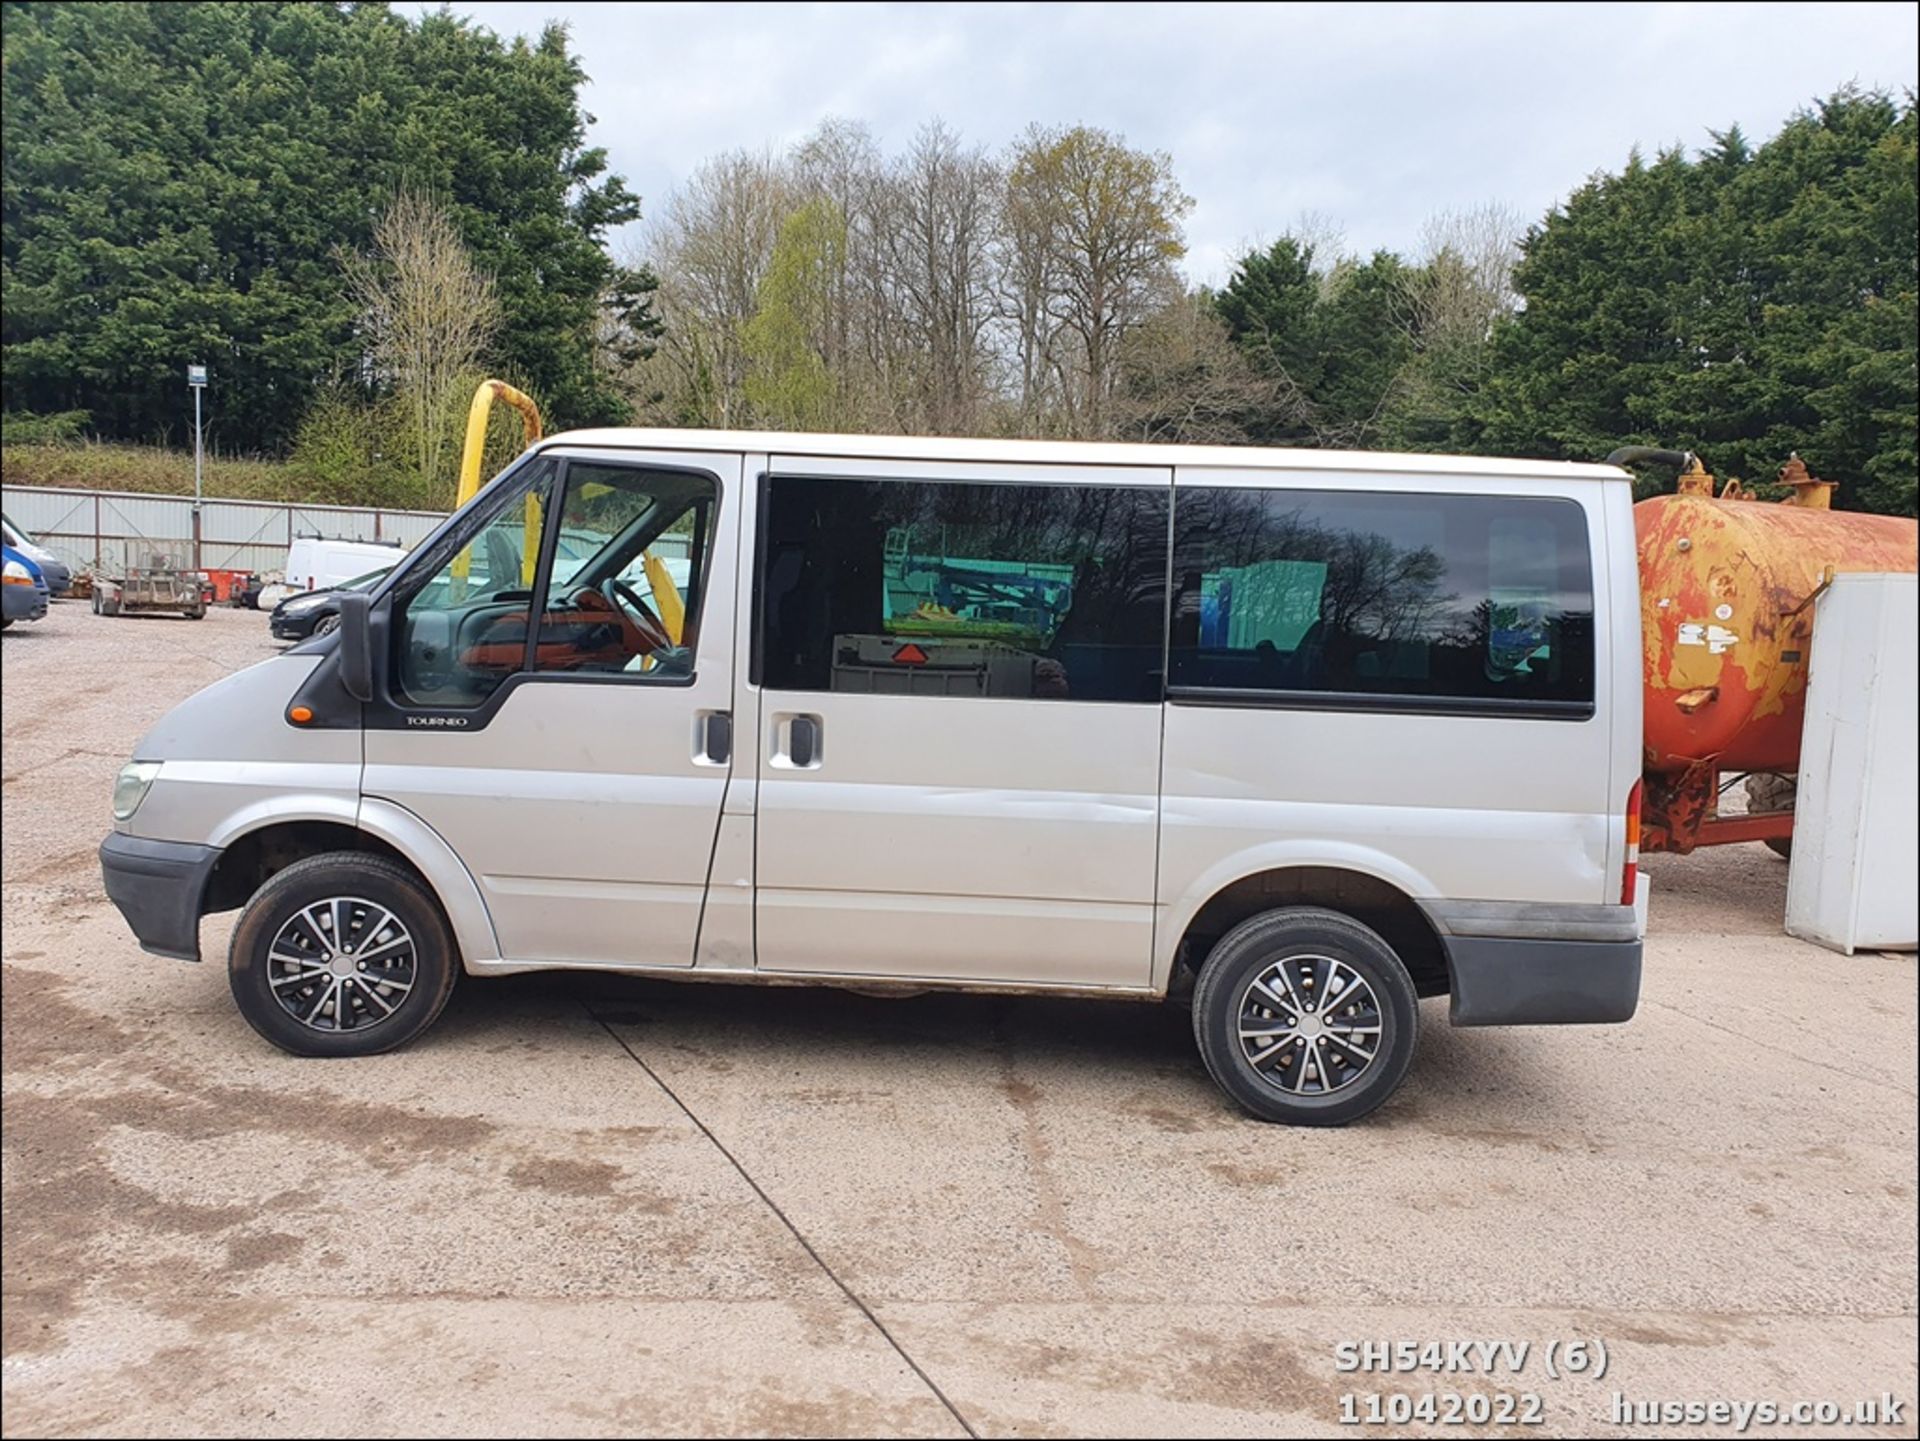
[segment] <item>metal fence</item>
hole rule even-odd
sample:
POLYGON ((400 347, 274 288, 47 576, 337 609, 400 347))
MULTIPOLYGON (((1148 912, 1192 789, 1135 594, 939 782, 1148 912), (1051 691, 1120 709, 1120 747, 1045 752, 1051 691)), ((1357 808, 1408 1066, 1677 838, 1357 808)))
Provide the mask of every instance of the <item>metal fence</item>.
POLYGON ((332 539, 397 542, 409 549, 427 536, 446 516, 438 512, 213 499, 203 499, 197 536, 191 497, 8 485, 0 488, 0 503, 9 521, 76 568, 116 569, 124 564, 128 542, 186 543, 198 553, 196 568, 276 572, 284 566, 289 546, 295 535, 317 535, 332 539))

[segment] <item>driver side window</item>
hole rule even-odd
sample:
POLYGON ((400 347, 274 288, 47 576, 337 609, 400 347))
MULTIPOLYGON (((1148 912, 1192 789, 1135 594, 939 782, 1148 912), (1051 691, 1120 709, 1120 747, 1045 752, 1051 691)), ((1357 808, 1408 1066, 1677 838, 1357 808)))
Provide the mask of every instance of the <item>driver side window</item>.
POLYGON ((541 537, 541 516, 549 509, 558 467, 552 459, 535 459, 487 502, 492 516, 470 540, 456 548, 443 539, 415 572, 425 578, 417 583, 411 573, 403 583, 404 596, 396 601, 394 674, 399 695, 412 705, 460 709, 478 708, 524 661, 527 617, 541 537))
POLYGON ((715 496, 711 477, 687 472, 637 469, 577 460, 568 464, 557 522, 551 577, 539 627, 534 665, 540 671, 635 675, 663 680, 690 676, 700 607, 707 531, 715 496))

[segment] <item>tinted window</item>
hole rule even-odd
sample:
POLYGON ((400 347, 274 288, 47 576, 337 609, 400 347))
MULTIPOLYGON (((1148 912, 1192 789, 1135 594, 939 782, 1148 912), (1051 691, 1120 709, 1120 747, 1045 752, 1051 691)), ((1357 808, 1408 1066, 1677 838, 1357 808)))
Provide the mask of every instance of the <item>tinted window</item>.
POLYGON ((1158 701, 1165 613, 1168 499, 1166 490, 1086 486, 775 478, 771 481, 759 591, 762 677, 769 689, 1108 701, 1158 701))
POLYGON ((1572 501, 1539 498, 1181 487, 1176 498, 1174 566, 1176 588, 1170 648, 1170 683, 1176 687, 1502 701, 1591 702, 1593 695, 1593 603, 1584 514, 1572 501))

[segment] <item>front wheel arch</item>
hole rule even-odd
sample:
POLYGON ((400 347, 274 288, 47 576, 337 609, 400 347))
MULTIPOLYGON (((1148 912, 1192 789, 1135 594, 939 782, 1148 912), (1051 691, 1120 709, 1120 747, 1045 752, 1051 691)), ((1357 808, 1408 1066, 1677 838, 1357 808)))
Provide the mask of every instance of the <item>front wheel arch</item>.
POLYGON ((387 854, 412 870, 436 899, 451 926, 463 967, 499 960, 501 954, 491 918, 478 885, 458 855, 440 834, 406 808, 374 796, 317 795, 282 799, 263 815, 238 815, 208 839, 224 853, 199 907, 199 914, 238 909, 281 867, 308 856, 332 850, 363 850, 387 854))
POLYGON ((200 904, 201 915, 244 908, 278 873, 301 861, 325 854, 358 853, 383 857, 411 875, 435 904, 454 941, 456 952, 463 966, 469 955, 467 937, 434 879, 401 848, 369 830, 330 820, 300 819, 272 823, 247 832, 228 842, 208 879, 200 904))

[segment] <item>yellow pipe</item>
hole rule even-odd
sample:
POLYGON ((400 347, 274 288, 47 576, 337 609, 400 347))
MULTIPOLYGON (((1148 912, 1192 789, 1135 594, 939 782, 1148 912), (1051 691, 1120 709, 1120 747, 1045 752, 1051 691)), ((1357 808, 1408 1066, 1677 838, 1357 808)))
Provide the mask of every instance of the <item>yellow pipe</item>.
MULTIPOLYGON (((497 398, 514 408, 522 417, 525 442, 528 446, 542 437, 542 421, 538 407, 532 398, 505 382, 491 378, 478 385, 470 405, 460 468, 455 510, 464 506, 478 492, 492 405, 497 398)), ((523 528, 522 583, 530 588, 537 560, 541 516, 538 498, 529 493, 526 503, 526 517, 523 528)), ((455 557, 452 568, 453 595, 456 602, 463 600, 472 557, 470 546, 455 557)))
POLYGON ((493 402, 498 398, 521 413, 526 444, 530 445, 542 437, 542 423, 538 406, 531 398, 505 382, 489 378, 477 388, 470 405, 455 508, 462 506, 477 493, 484 456, 487 426, 493 402))
POLYGON ((677 646, 682 643, 685 615, 684 601, 664 562, 649 551, 642 553, 643 569, 650 586, 658 615, 672 643, 677 646))

